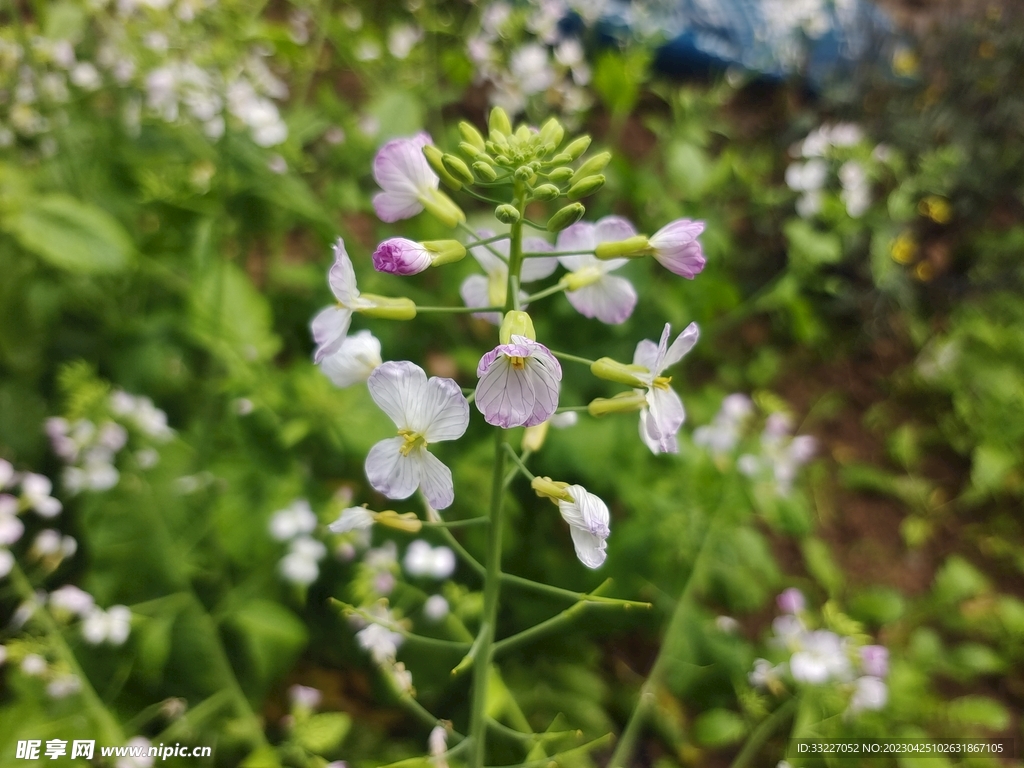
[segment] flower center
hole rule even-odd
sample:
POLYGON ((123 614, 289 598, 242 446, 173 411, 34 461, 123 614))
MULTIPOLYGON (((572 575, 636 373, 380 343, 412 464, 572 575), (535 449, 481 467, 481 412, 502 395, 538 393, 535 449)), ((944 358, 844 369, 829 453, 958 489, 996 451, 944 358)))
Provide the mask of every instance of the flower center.
POLYGON ((400 429, 398 435, 403 437, 405 442, 398 448, 401 455, 407 457, 414 450, 424 448, 428 445, 423 435, 408 429, 400 429))
POLYGON ((665 377, 661 376, 654 379, 653 384, 654 387, 659 389, 666 390, 670 389, 671 377, 665 377))
POLYGON ((525 358, 520 356, 510 356, 510 363, 513 368, 517 370, 523 370, 525 367, 525 358))

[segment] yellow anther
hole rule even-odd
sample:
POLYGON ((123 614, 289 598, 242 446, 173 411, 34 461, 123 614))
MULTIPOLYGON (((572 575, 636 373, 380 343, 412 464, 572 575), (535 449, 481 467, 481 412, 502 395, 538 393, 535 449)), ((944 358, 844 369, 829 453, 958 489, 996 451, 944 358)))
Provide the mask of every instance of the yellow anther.
POLYGON ((523 370, 525 367, 525 358, 518 356, 510 356, 511 365, 514 369, 519 370, 523 370))
POLYGON ((654 379, 653 383, 653 387, 664 390, 669 390, 672 377, 666 377, 662 376, 654 379))
POLYGON ((398 434, 403 437, 405 442, 398 448, 402 456, 408 456, 413 450, 426 447, 427 443, 424 437, 420 434, 407 429, 401 429, 398 434))

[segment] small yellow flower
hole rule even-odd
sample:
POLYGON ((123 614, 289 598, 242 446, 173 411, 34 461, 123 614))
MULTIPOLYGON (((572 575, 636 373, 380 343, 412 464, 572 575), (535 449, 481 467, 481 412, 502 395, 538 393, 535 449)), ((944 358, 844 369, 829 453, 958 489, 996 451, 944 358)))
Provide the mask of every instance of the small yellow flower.
POLYGON ((929 282, 934 276, 935 271, 932 265, 928 261, 923 261, 918 264, 914 270, 914 276, 919 280, 923 282, 929 282))
POLYGON ((920 213, 924 216, 939 224, 946 224, 952 219, 952 209, 948 201, 941 197, 933 195, 921 200, 918 207, 920 213))
POLYGON ((911 263, 915 260, 918 249, 918 245, 912 236, 907 233, 901 233, 893 243, 890 250, 891 256, 897 263, 906 265, 911 263))

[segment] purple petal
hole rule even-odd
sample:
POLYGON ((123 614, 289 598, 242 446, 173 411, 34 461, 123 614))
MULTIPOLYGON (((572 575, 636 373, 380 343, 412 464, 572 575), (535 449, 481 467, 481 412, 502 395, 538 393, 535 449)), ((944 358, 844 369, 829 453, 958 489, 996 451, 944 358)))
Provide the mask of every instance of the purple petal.
MULTIPOLYGON (((471 275, 465 279, 460 287, 460 294, 467 307, 483 307, 490 306, 488 278, 481 275, 471 275)), ((473 317, 489 322, 495 325, 500 325, 502 321, 502 314, 495 312, 482 312, 480 313, 473 313, 473 317)))
POLYGON ((392 223, 413 217, 424 210, 423 206, 419 201, 418 195, 410 193, 386 192, 379 192, 373 196, 372 203, 378 218, 383 222, 392 223))
POLYGON ((567 298, 575 309, 587 318, 595 318, 607 324, 621 324, 632 314, 638 299, 635 289, 627 279, 618 276, 606 275, 597 282, 578 290, 565 293, 567 298))
POLYGON ((420 488, 432 508, 439 510, 446 508, 454 501, 454 491, 452 473, 446 465, 426 450, 421 450, 413 453, 410 458, 415 456, 420 468, 420 488))
POLYGON ((367 382, 370 393, 374 401, 392 420, 399 429, 411 428, 420 401, 427 388, 427 378, 425 372, 413 363, 406 361, 390 361, 382 364, 371 374, 367 382))
POLYGON ((703 270, 706 260, 702 252, 701 246, 697 238, 704 229, 704 222, 679 219, 665 226, 649 239, 655 259, 673 273, 691 279, 703 270))
POLYGON ((371 486, 390 499, 399 499, 408 498, 420 485, 420 463, 412 456, 403 456, 399 450, 406 440, 400 436, 380 441, 373 446, 367 456, 365 467, 366 474, 371 486))
POLYGON ((343 240, 339 238, 335 244, 334 249, 335 260, 328 274, 328 281, 334 295, 342 305, 350 309, 354 308, 354 304, 359 296, 354 269, 343 240))
POLYGON ((405 276, 420 273, 431 266, 431 258, 429 252, 419 243, 403 238, 392 238, 380 243, 372 256, 375 271, 405 276))
POLYGON ((329 306, 318 313, 314 318, 311 324, 311 329, 314 340, 318 345, 314 355, 314 362, 319 363, 327 356, 336 352, 344 343, 351 319, 352 314, 350 310, 334 306, 329 306))

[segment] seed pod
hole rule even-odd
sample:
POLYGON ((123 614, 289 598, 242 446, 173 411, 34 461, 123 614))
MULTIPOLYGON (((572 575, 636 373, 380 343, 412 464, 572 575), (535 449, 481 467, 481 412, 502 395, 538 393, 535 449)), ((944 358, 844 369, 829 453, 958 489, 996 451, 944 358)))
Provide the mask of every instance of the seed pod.
POLYGON ((584 178, 600 173, 607 165, 611 158, 611 154, 606 151, 593 156, 587 160, 578 168, 570 179, 570 183, 573 184, 584 178))
POLYGON ((496 207, 494 215, 501 222, 507 224, 512 224, 520 220, 520 214, 518 210, 515 206, 508 204, 503 204, 496 207))
POLYGON ((567 193, 567 198, 574 201, 589 196, 605 185, 606 180, 604 175, 600 175, 589 176, 578 181, 571 186, 567 193))
MULTIPOLYGON (((497 133, 504 137, 509 137, 512 133, 512 127, 508 116, 504 109, 500 107, 495 107, 491 110, 488 122, 488 128, 491 133, 497 133)), ((491 139, 496 141, 493 135, 491 139)))
POLYGON ((580 220, 585 213, 585 208, 581 203, 575 202, 562 208, 550 217, 546 225, 548 231, 553 233, 558 232, 570 226, 580 220))
POLYGON ((535 200, 548 201, 557 198, 561 193, 558 187, 553 184, 541 184, 533 190, 533 196, 535 200))
POLYGON ((591 143, 591 137, 588 135, 584 135, 571 142, 565 149, 565 154, 569 155, 570 161, 579 158, 589 147, 591 143))
POLYGON ((463 160, 454 155, 445 153, 442 157, 442 162, 445 169, 454 177, 465 184, 473 184, 475 179, 469 168, 463 160))
POLYGON ((484 161, 478 161, 472 164, 472 170, 480 177, 487 181, 493 181, 497 178, 497 174, 492 165, 484 161))
POLYGON ((445 167, 443 161, 443 157, 444 153, 434 145, 429 144, 424 146, 422 151, 428 163, 432 169, 446 185, 454 191, 459 191, 462 186, 462 182, 453 176, 445 167))
POLYGON ((478 150, 482 152, 485 148, 485 141, 482 135, 475 126, 465 121, 460 121, 458 128, 461 136, 464 141, 478 150))
POLYGON ((548 176, 549 181, 556 184, 561 184, 566 182, 573 176, 574 172, 572 168, 560 167, 562 168, 557 168, 549 173, 548 176))

